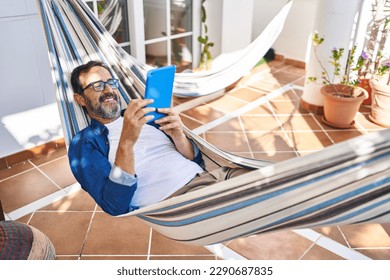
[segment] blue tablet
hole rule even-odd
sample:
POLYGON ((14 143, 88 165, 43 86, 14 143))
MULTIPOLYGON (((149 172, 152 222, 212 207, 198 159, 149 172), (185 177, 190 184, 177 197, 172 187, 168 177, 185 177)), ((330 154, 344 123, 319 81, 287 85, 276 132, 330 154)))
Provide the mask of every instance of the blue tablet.
MULTIPOLYGON (((170 108, 171 106, 173 85, 176 68, 174 65, 170 65, 150 70, 147 74, 145 93, 145 99, 154 99, 154 103, 147 105, 147 107, 164 108, 170 108)), ((153 112, 146 114, 149 115, 154 115, 154 119, 150 121, 153 121, 159 119, 165 116, 165 114, 159 113, 156 111, 153 112)))

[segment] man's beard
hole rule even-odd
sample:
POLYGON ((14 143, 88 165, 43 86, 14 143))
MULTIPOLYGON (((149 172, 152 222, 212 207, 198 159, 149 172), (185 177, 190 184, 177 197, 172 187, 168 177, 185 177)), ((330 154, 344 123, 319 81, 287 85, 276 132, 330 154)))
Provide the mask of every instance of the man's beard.
POLYGON ((88 108, 93 114, 105 119, 110 119, 118 117, 120 115, 121 107, 121 101, 119 97, 118 99, 118 96, 114 94, 106 94, 99 97, 99 103, 95 103, 94 105, 90 99, 86 99, 88 108), (104 104, 104 100, 110 98, 112 98, 118 102, 114 105, 115 104, 104 104))

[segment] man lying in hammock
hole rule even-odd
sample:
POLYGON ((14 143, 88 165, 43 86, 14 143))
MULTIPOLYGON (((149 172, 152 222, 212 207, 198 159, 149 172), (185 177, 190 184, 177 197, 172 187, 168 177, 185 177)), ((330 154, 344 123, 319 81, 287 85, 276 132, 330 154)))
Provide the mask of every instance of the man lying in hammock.
POLYGON ((79 105, 83 106, 91 119, 91 124, 74 136, 70 144, 69 151, 69 159, 72 172, 84 190, 88 192, 103 210, 112 215, 120 215, 165 199, 245 173, 245 169, 222 167, 207 173, 203 168, 204 162, 197 146, 185 136, 180 118, 171 108, 157 109, 166 116, 149 124, 146 123, 154 117, 146 114, 156 109, 145 105, 153 103, 152 99, 132 99, 121 117, 121 102, 118 89, 118 80, 113 78, 108 67, 98 61, 91 61, 86 64, 76 67, 71 74, 71 82, 74 92, 74 98, 79 105))

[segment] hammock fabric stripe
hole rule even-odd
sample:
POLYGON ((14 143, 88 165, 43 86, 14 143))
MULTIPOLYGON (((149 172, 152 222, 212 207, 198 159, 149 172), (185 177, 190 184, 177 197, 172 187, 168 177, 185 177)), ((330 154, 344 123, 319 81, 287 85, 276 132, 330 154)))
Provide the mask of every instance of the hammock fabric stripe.
MULTIPOLYGON (((205 156, 208 168, 213 165, 247 166, 255 169, 246 174, 206 188, 181 195, 121 216, 124 220, 128 216, 137 216, 161 233, 174 240, 197 245, 207 245, 270 231, 361 223, 373 223, 390 222, 390 130, 379 131, 365 135, 334 145, 316 153, 278 163, 273 163, 239 157, 218 149, 191 131, 185 128, 186 135, 196 142, 205 156)), ((56 83, 59 107, 67 141, 80 129, 88 125, 88 119, 83 110, 73 103, 73 94, 69 86, 70 71, 76 66, 91 59, 99 59, 106 63, 120 80, 120 90, 123 100, 127 102, 134 98, 142 98, 145 85, 145 73, 150 67, 139 62, 121 49, 87 7, 81 0, 38 0, 40 7, 51 59, 53 73, 56 83)), ((234 83, 236 78, 230 75, 240 62, 232 61, 231 68, 199 74, 185 74, 176 76, 176 86, 182 83, 181 94, 184 94, 188 81, 187 94, 192 95, 194 89, 209 88, 216 90, 208 82, 219 84, 219 90, 225 87, 225 83, 217 83, 218 79, 224 78, 226 82, 234 83)), ((266 52, 259 51, 257 60, 253 58, 253 45, 262 44, 262 50, 268 50, 283 24, 291 3, 290 0, 260 36, 260 39, 246 48, 244 57, 258 61, 266 52), (270 28, 274 31, 271 37, 270 28)), ((201 90, 199 96, 205 92, 201 90)))
POLYGON ((356 155, 353 149, 363 146, 374 137, 381 136, 386 143, 390 134, 387 129, 384 137, 385 132, 369 134, 331 147, 319 153, 300 158, 290 160, 260 169, 205 190, 191 193, 166 201, 167 207, 162 203, 149 209, 142 209, 142 218, 149 223, 157 230, 176 240, 200 244, 208 244, 274 230, 305 228, 367 222, 389 221, 390 179, 390 171, 389 146, 376 152, 367 149, 365 154, 346 159, 340 164, 335 153, 346 155, 356 155), (305 172, 296 174, 294 170, 304 166, 305 172), (190 200, 201 195, 201 199, 190 200), (184 200, 192 203, 180 203, 184 200), (248 183, 243 181, 248 178, 248 183))

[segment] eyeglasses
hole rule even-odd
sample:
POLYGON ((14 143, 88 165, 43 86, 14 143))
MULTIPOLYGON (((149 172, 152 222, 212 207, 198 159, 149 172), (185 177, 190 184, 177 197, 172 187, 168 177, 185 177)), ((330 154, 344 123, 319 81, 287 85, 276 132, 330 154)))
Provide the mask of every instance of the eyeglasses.
POLYGON ((103 91, 107 83, 112 89, 117 89, 118 87, 118 79, 110 79, 105 82, 103 81, 99 81, 93 82, 89 84, 84 88, 81 90, 83 91, 89 87, 92 86, 95 91, 95 92, 99 92, 103 91))

